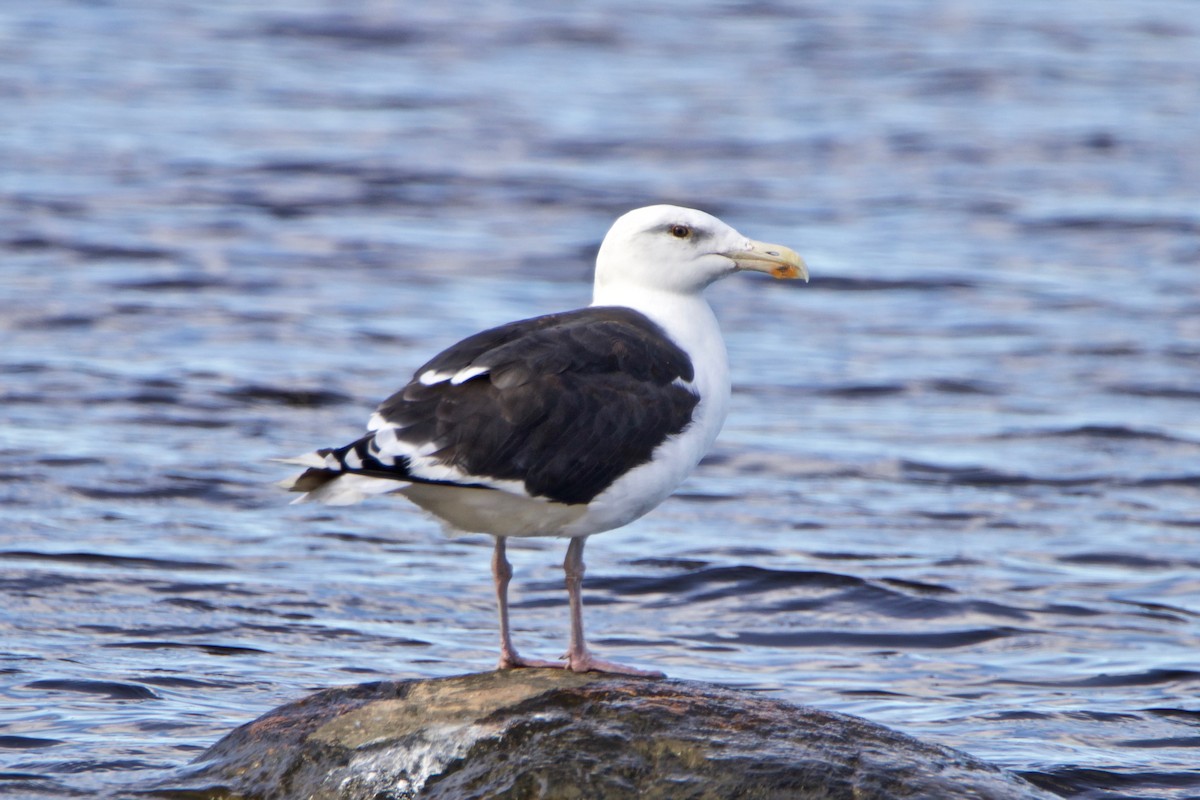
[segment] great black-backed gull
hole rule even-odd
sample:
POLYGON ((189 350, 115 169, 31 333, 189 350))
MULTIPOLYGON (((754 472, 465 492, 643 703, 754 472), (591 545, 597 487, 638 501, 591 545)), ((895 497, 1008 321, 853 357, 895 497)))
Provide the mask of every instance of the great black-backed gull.
POLYGON ((630 211, 617 220, 601 243, 596 263, 593 300, 586 308, 519 321, 478 333, 446 349, 417 370, 410 382, 382 403, 370 419, 367 434, 352 443, 287 460, 308 468, 282 485, 306 499, 338 505, 389 492, 398 493, 458 531, 487 533, 496 537, 492 566, 499 609, 500 667, 549 666, 640 675, 660 675, 598 659, 588 651, 583 632, 581 594, 584 543, 589 535, 621 527, 656 507, 684 480, 712 444, 725 419, 731 389, 726 350, 716 319, 702 292, 713 282, 744 269, 784 278, 809 278, 803 260, 790 248, 751 240, 706 212, 659 204, 630 211), (564 563, 571 618, 570 646, 560 663, 526 659, 517 654, 509 632, 507 591, 512 571, 505 552, 507 537, 555 536, 571 538, 564 563))

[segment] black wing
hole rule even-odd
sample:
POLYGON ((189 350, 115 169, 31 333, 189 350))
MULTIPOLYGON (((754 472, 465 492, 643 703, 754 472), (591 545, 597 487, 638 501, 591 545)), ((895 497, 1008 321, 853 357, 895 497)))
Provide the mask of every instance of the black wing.
POLYGON ((512 323, 474 335, 444 351, 418 370, 413 381, 379 405, 373 436, 342 449, 370 457, 358 472, 407 480, 447 483, 447 467, 457 474, 451 481, 475 486, 498 480, 521 481, 529 494, 568 504, 589 502, 625 472, 649 460, 657 446, 687 428, 699 398, 685 383, 695 378, 691 359, 652 321, 630 308, 594 307, 512 323), (447 378, 427 385, 418 379, 423 375, 454 375, 473 367, 487 370, 458 384, 447 378))

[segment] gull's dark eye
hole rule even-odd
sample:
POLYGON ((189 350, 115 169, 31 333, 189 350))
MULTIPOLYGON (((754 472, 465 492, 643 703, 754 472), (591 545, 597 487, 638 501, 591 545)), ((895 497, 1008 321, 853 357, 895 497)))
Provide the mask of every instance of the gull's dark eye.
POLYGON ((685 225, 677 224, 670 227, 670 232, 674 237, 682 239, 687 238, 691 235, 692 231, 691 228, 685 225))

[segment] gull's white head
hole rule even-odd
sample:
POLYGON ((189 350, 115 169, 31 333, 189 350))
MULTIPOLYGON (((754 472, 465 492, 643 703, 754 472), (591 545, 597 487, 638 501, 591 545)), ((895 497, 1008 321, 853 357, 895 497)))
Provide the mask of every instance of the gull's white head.
POLYGON ((750 270, 767 273, 779 278, 808 278, 806 266, 798 254, 787 247, 752 240, 710 214, 698 210, 666 205, 656 205, 629 211, 615 222, 604 239, 597 258, 595 284, 597 293, 620 287, 637 287, 681 294, 697 294, 710 284, 737 271, 750 270))

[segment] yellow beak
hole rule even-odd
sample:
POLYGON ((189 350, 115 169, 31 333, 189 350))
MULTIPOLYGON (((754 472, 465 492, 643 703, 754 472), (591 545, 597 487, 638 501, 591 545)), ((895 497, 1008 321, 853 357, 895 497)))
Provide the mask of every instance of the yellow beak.
POLYGON ((809 278, 807 267, 803 259, 793 250, 784 246, 751 240, 749 249, 723 254, 735 262, 737 269, 763 272, 780 279, 792 279, 801 278, 807 282, 809 278))

